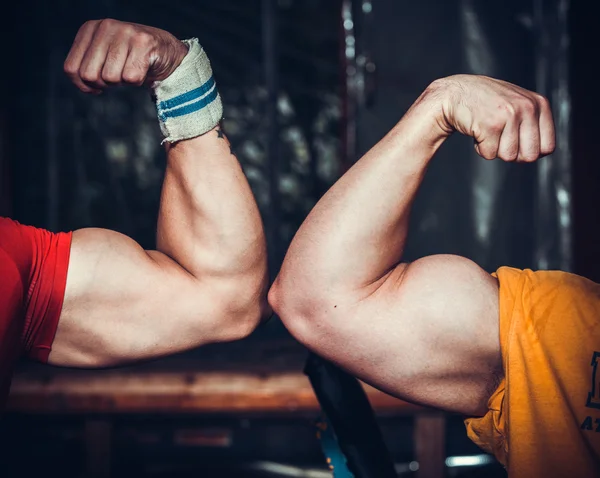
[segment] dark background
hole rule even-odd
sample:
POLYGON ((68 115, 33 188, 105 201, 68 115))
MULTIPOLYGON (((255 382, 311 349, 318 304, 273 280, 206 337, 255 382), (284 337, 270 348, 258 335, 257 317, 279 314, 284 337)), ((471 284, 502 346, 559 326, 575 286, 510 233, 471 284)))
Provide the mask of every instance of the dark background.
MULTIPOLYGON (((26 0, 10 4, 3 17, 0 183, 0 214, 56 231, 92 226, 118 230, 135 238, 146 248, 152 248, 164 160, 154 109, 146 90, 127 88, 112 89, 98 98, 81 95, 62 74, 62 63, 79 26, 87 19, 110 17, 164 28, 182 39, 197 36, 209 54, 225 107, 225 129, 250 181, 267 227, 272 276, 276 272, 288 243, 309 210, 335 179, 394 125, 418 95, 433 79, 457 73, 475 73, 498 77, 544 94, 551 100, 557 124, 557 153, 531 166, 480 161, 467 138, 453 137, 446 143, 430 169, 415 205, 406 258, 446 252, 468 256, 490 271, 502 265, 538 269, 564 269, 600 282, 600 229, 597 209, 600 202, 600 168, 597 158, 600 124, 597 78, 598 47, 596 2, 577 0, 485 1, 481 0, 363 1, 272 0, 273 42, 267 40, 265 0, 185 1, 150 0, 56 1, 26 0), (344 27, 344 12, 353 22, 344 27)), ((137 474, 143 461, 157 461, 153 476, 224 475, 219 465, 263 459, 313 466, 325 465, 308 417, 185 417, 186 426, 236 428, 236 443, 225 449, 181 447, 167 438, 148 448, 132 438, 147 430, 160 434, 178 425, 180 418, 120 416, 114 446, 115 473, 137 474)), ((59 470, 63 476, 81 476, 85 455, 78 431, 80 417, 9 414, 4 418, 4 456, 10 476, 25 476, 24 470, 59 470)), ((379 418, 389 448, 398 464, 412 461, 412 417, 390 416, 379 418)), ((448 417, 446 455, 474 455, 482 453, 466 439, 460 417, 448 417)), ((276 317, 238 347, 247 348, 293 342, 276 317)), ((502 474, 498 465, 460 469, 461 476, 502 474)), ((201 351, 188 353, 186 360, 193 362, 201 351)))

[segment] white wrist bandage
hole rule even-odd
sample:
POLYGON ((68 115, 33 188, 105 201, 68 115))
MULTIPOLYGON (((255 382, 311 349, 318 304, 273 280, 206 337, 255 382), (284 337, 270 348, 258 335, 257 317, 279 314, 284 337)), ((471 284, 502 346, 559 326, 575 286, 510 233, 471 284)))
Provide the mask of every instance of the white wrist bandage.
POLYGON ((171 142, 192 138, 203 134, 214 128, 222 120, 223 109, 221 99, 216 87, 209 59, 197 39, 193 38, 189 40, 184 40, 189 49, 188 53, 174 72, 165 80, 154 82, 153 87, 156 98, 157 111, 161 130, 164 136, 164 141, 171 142))

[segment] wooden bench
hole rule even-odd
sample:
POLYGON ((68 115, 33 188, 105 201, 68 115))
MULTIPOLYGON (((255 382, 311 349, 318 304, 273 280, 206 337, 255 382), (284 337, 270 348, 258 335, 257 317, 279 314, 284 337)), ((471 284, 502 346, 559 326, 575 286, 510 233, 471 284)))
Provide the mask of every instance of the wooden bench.
MULTIPOLYGON (((318 415, 320 407, 308 379, 303 372, 306 352, 297 342, 268 340, 206 347, 184 355, 128 367, 103 370, 85 370, 65 369, 25 363, 15 373, 7 408, 9 412, 50 415, 86 415, 85 438, 87 453, 87 468, 94 471, 93 476, 107 477, 110 473, 111 417, 125 414, 210 415, 214 414, 247 417, 318 415)), ((377 415, 415 415, 415 422, 413 439, 420 477, 443 477, 445 454, 444 445, 445 419, 443 414, 403 402, 364 384, 364 388, 377 415)))

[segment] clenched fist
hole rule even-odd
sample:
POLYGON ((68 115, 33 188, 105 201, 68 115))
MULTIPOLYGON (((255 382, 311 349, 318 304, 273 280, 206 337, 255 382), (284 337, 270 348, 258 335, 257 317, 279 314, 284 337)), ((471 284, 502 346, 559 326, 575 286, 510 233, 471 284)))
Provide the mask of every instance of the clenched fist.
POLYGON ((471 75, 457 75, 434 81, 428 89, 432 95, 441 99, 441 117, 438 122, 449 135, 453 130, 474 138, 476 152, 485 159, 499 158, 506 161, 532 162, 543 156, 552 153, 555 147, 555 132, 550 105, 545 97, 507 82, 483 76, 471 75))
POLYGON ((177 67, 188 52, 187 46, 168 32, 152 27, 109 19, 87 21, 79 30, 64 64, 64 71, 81 91, 91 93, 99 93, 109 85, 117 85, 121 84, 140 85, 167 78, 177 67))

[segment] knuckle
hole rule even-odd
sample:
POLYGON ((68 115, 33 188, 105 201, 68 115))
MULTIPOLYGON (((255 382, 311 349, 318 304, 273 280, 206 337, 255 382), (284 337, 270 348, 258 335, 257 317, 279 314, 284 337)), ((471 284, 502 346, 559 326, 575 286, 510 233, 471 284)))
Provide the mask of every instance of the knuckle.
POLYGON ((111 70, 102 73, 102 78, 105 82, 112 83, 116 83, 120 82, 121 78, 117 71, 111 70))
POLYGON ((110 19, 102 19, 104 20, 100 20, 97 26, 97 28, 98 32, 102 33, 109 29, 110 27, 110 19))
POLYGON ((554 141, 550 141, 549 143, 542 148, 541 152, 543 155, 547 155, 552 154, 555 150, 555 143, 554 141))
POLYGON ((520 155, 522 160, 526 162, 531 162, 535 161, 538 157, 539 155, 537 152, 533 151, 527 151, 525 152, 524 152, 520 155))
POLYGON ((83 69, 85 70, 80 71, 79 76, 80 76, 82 80, 89 82, 96 82, 99 78, 99 77, 98 73, 92 70, 88 69, 83 69))
POLYGON ((530 98, 524 98, 521 102, 520 107, 523 112, 530 115, 532 114, 536 114, 538 111, 538 105, 536 101, 534 99, 530 98))
POLYGON ((98 27, 99 28, 103 30, 107 30, 111 29, 115 26, 120 22, 111 18, 105 18, 107 19, 100 20, 98 27))
POLYGON ((550 107, 550 103, 547 97, 543 95, 539 94, 536 93, 535 97, 539 104, 543 107, 550 107))
POLYGON ((499 155, 501 159, 505 160, 512 161, 516 159, 518 155, 518 146, 515 141, 513 143, 503 148, 502 149, 499 155))
POLYGON ((442 89, 448 85, 449 81, 447 78, 438 78, 433 81, 429 84, 428 89, 432 91, 436 91, 442 89))
POLYGON ((89 20, 85 22, 84 22, 82 26, 81 25, 80 30, 82 30, 94 28, 102 21, 98 20, 89 20))
POLYGON ((515 116, 516 114, 516 109, 513 103, 506 101, 508 102, 501 103, 499 106, 499 110, 501 110, 505 116, 506 117, 511 118, 515 116))
POLYGON ((137 46, 140 47, 151 47, 154 43, 154 36, 147 32, 137 32, 134 37, 134 41, 137 46))
POLYGON ((124 81, 128 83, 136 84, 140 84, 144 81, 145 76, 142 72, 136 69, 137 70, 126 70, 124 71, 122 76, 124 81))
POLYGON ((488 130, 492 133, 496 134, 501 132, 504 128, 506 123, 506 119, 500 115, 498 115, 491 118, 490 119, 488 125, 488 130))
POLYGON ((131 37, 135 36, 136 32, 136 28, 132 25, 127 23, 122 23, 120 26, 120 34, 121 34, 127 37, 131 37))
POLYGON ((481 145, 476 149, 478 150, 478 154, 485 159, 490 160, 495 159, 496 155, 497 157, 497 152, 490 147, 486 147, 481 145))
POLYGON ((65 73, 69 76, 75 76, 78 72, 76 64, 71 61, 67 59, 64 63, 63 65, 63 69, 65 73))

